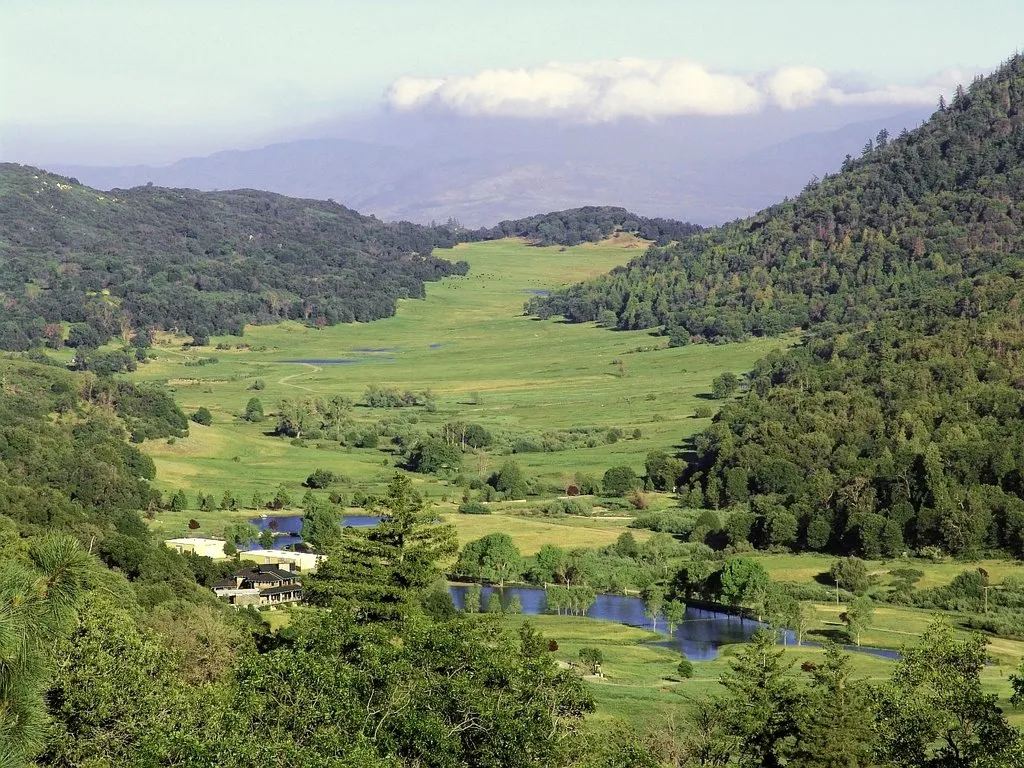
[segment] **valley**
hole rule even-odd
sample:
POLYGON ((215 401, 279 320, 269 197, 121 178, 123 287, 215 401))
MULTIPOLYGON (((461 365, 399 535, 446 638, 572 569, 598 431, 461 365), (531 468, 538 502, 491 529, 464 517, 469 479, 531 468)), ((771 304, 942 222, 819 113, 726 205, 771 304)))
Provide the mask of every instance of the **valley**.
MULTIPOLYGON (((552 489, 564 488, 577 472, 599 476, 609 467, 625 463, 641 474, 648 451, 671 448, 709 424, 709 418, 694 418, 696 408, 715 406, 707 397, 714 377, 726 370, 740 375, 768 352, 792 344, 796 337, 668 349, 665 339, 646 331, 614 332, 525 316, 521 307, 531 295, 606 272, 641 252, 646 244, 626 236, 597 245, 537 248, 514 240, 460 245, 450 252, 451 258, 469 262, 470 274, 428 284, 426 301, 402 301, 395 317, 369 323, 316 329, 294 323, 247 327, 244 337, 211 337, 208 347, 182 349, 183 338, 157 337, 151 360, 131 376, 138 381, 166 383, 187 414, 206 406, 214 416, 211 426, 191 425, 190 437, 144 445, 158 466, 158 488, 221 495, 228 489, 247 501, 254 492, 271 492, 282 483, 301 496, 301 483, 318 466, 348 477, 347 491, 378 492, 390 479, 396 459, 383 436, 380 449, 343 448, 335 442, 310 436, 299 445, 263 434, 277 425, 273 418, 254 424, 240 419, 250 398, 257 397, 268 415, 285 399, 344 396, 358 404, 350 412, 358 429, 385 419, 415 419, 411 426, 422 435, 452 421, 480 424, 493 434, 538 439, 544 432, 592 426, 598 445, 561 451, 515 453, 517 462, 552 489), (358 405, 371 385, 432 392, 435 408, 368 408, 358 405), (618 428, 623 436, 607 443, 607 430, 618 428), (215 358, 217 363, 195 366, 195 362, 215 358), (285 359, 320 361, 286 364, 285 359), (331 364, 324 360, 347 360, 351 363, 331 364), (251 389, 258 379, 265 389, 251 389)), ((485 477, 509 456, 485 450, 464 457, 464 472, 485 477)), ((416 481, 433 500, 455 500, 450 486, 420 475, 416 481)))
MULTIPOLYGON (((460 245, 436 255, 469 263, 470 273, 427 284, 426 299, 400 301, 396 316, 374 322, 317 329, 295 323, 247 327, 244 337, 212 337, 206 347, 182 346, 187 339, 164 334, 156 338, 149 360, 131 378, 166 385, 186 414, 205 406, 214 416, 210 426, 191 424, 188 438, 148 441, 141 447, 157 464, 157 485, 166 495, 183 489, 190 502, 186 510, 160 510, 149 523, 157 536, 222 535, 226 525, 247 521, 259 513, 249 501, 254 493, 269 499, 283 485, 295 504, 275 514, 302 515, 303 480, 318 467, 342 477, 330 487, 351 502, 354 494, 379 495, 405 459, 383 436, 379 448, 346 447, 324 435, 296 440, 274 434, 276 407, 284 399, 343 396, 358 404, 369 386, 431 391, 433 406, 400 409, 353 406, 351 419, 359 429, 393 419, 409 419, 422 436, 453 422, 477 423, 496 436, 537 437, 546 432, 592 424, 601 438, 596 446, 518 453, 500 448, 467 451, 461 467, 441 476, 410 472, 417 489, 429 499, 440 520, 455 527, 460 545, 494 533, 507 534, 524 557, 534 556, 544 545, 589 549, 612 547, 626 530, 642 545, 653 533, 628 527, 639 511, 626 504, 604 509, 598 498, 591 516, 549 515, 543 509, 581 474, 599 478, 608 467, 625 464, 642 476, 648 452, 685 450, 685 440, 708 426, 710 418, 694 416, 699 407, 716 411, 721 401, 708 398, 713 378, 727 371, 741 376, 771 350, 788 348, 800 340, 797 334, 730 344, 696 344, 668 349, 665 338, 646 331, 611 332, 593 326, 525 316, 521 308, 528 298, 610 271, 641 252, 648 244, 623 233, 595 245, 537 247, 514 239, 460 245), (457 509, 470 477, 484 478, 511 457, 539 484, 526 499, 486 502, 488 514, 460 514, 457 509), (219 499, 226 491, 239 499, 239 510, 200 510, 192 501, 200 493, 219 499), (241 418, 251 397, 261 400, 267 419, 253 424, 241 418), (620 429, 623 437, 606 443, 605 430, 620 429)), ((692 681, 676 677, 677 651, 662 647, 647 618, 634 628, 586 617, 540 615, 529 619, 560 645, 556 657, 570 664, 582 646, 602 649, 605 678, 590 680, 599 705, 594 723, 624 718, 655 729, 674 713, 687 712, 700 697, 720 691, 718 679, 742 645, 725 647, 715 659, 696 662, 692 681)), ((923 636, 935 612, 909 607, 877 607, 863 644, 895 650, 923 636)), ((816 590, 835 559, 830 555, 755 553, 774 582, 816 590)), ((993 560, 971 563, 910 561, 923 574, 918 587, 943 587, 964 569, 980 565, 998 583, 1021 568, 1015 561, 993 560)), ((1024 642, 1004 638, 992 647, 999 661, 984 673, 984 686, 1006 704, 1012 691, 1006 677, 1024 654, 1024 642)), ((844 640, 843 605, 818 598, 806 638, 844 640)), ((891 672, 892 660, 854 652, 853 676, 865 680, 882 680, 891 672)), ((902 559, 868 562, 877 590, 886 591, 899 579, 889 573, 909 564, 902 559)), ((678 509, 680 500, 669 493, 646 493, 649 511, 678 509)), ((789 646, 784 657, 799 663, 822 658, 821 648, 789 646)), ((504 615, 503 623, 516 628, 524 619, 504 615)), ((671 558, 671 567, 688 562, 682 551, 671 558)), ((275 627, 288 624, 288 616, 270 617, 275 627)), ((1012 712, 1012 722, 1024 722, 1024 713, 1012 712)))

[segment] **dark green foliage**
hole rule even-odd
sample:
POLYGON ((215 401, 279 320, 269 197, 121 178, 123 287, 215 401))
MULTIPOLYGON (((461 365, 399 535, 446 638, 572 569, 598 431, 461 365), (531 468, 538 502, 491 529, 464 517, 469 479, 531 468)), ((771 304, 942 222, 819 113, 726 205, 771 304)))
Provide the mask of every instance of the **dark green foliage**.
POLYGON ((858 595, 864 594, 872 582, 865 562, 859 558, 850 556, 836 561, 829 570, 829 578, 831 582, 836 583, 841 588, 858 595))
POLYGON ((490 514, 490 511, 486 505, 480 502, 469 500, 471 501, 462 502, 458 508, 459 513, 464 514, 490 514))
POLYGON ((773 634, 760 629, 751 639, 751 643, 729 662, 730 670, 720 680, 728 695, 721 703, 721 719, 726 732, 735 739, 734 746, 740 765, 752 768, 778 768, 787 764, 794 751, 802 712, 800 692, 793 684, 789 671, 790 665, 782 661, 783 651, 775 649, 775 638, 773 634))
POLYGON ((603 661, 603 653, 599 648, 591 647, 581 647, 578 653, 579 659, 586 667, 590 674, 597 674, 603 661))
MULTIPOLYGON (((1016 55, 992 76, 975 82, 956 101, 917 130, 874 146, 863 158, 846 163, 843 172, 808 186, 804 193, 749 218, 685 238, 676 246, 652 249, 622 270, 530 304, 536 311, 585 321, 614 310, 620 329, 661 324, 707 341, 726 341, 801 327, 811 330, 806 345, 770 355, 750 374, 748 394, 727 404, 714 424, 695 440, 696 457, 685 481, 700 485, 710 505, 769 494, 798 519, 795 547, 874 557, 897 557, 910 548, 936 547, 959 556, 995 546, 1024 555, 1024 480, 1021 473, 1024 426, 1024 316, 1019 307, 1024 268, 1024 214, 1014 202, 1024 196, 1020 175, 1024 154, 1017 125, 1024 100, 1024 57, 1016 55)), ((758 537, 757 546, 771 546, 771 534, 758 537)))
POLYGON ((421 497, 416 493, 408 476, 396 474, 384 499, 368 510, 384 516, 380 524, 367 530, 346 528, 326 560, 319 565, 315 576, 308 577, 304 583, 307 600, 314 604, 333 607, 364 622, 396 619, 409 614, 411 608, 440 575, 438 562, 457 551, 457 541, 452 526, 438 524, 421 497))
POLYGON ((487 481, 494 489, 504 494, 507 499, 522 499, 528 491, 528 485, 526 477, 518 463, 510 459, 503 463, 499 470, 487 481))
POLYGON ((597 242, 610 236, 617 231, 636 233, 639 237, 665 244, 672 240, 679 239, 700 230, 699 226, 666 219, 641 217, 622 208, 588 206, 580 208, 536 215, 524 219, 503 221, 491 229, 485 229, 467 234, 472 239, 497 239, 507 237, 522 237, 540 246, 553 245, 573 246, 585 242, 597 242))
POLYGON ((190 419, 196 423, 205 426, 210 426, 213 420, 212 413, 205 407, 201 407, 194 412, 190 419))
POLYGON ((265 417, 263 407, 261 401, 255 397, 251 397, 247 403, 243 418, 247 421, 255 423, 263 421, 265 417))
POLYGON ((339 515, 331 509, 313 504, 304 514, 302 525, 302 539, 311 545, 320 553, 330 552, 338 543, 342 535, 342 530, 339 519, 339 515))
POLYGON ((682 460, 672 457, 664 451, 651 451, 645 459, 646 484, 650 490, 673 492, 685 473, 686 465, 682 460))
POLYGON ((0 567, 0 653, 4 659, 0 671, 0 765, 12 767, 26 764, 42 748, 46 735, 46 710, 44 694, 53 670, 55 644, 71 630, 92 561, 74 538, 61 535, 53 535, 33 541, 25 562, 4 561, 0 567))
POLYGON ((723 399, 732 396, 737 390, 739 386, 739 381, 735 374, 729 372, 725 372, 714 378, 712 382, 712 388, 711 395, 716 399, 723 399))
POLYGON ((669 509, 657 512, 647 512, 637 515, 630 523, 630 527, 668 533, 676 535, 687 536, 693 531, 695 522, 694 514, 686 511, 669 509))
POLYGON ((558 498, 544 506, 544 510, 545 514, 557 516, 567 515, 584 516, 589 516, 594 512, 591 504, 584 500, 576 498, 558 498))
POLYGON ((426 474, 456 473, 461 465, 462 457, 462 450, 456 445, 452 445, 440 439, 434 438, 426 438, 415 446, 410 452, 407 464, 407 469, 426 474))
POLYGON ((188 499, 183 489, 178 489, 171 498, 169 504, 169 508, 173 511, 178 512, 183 511, 188 508, 188 499))
POLYGON ((321 489, 327 487, 336 481, 336 477, 334 473, 325 469, 317 468, 308 476, 304 484, 309 488, 321 489))
POLYGON ((245 322, 267 323, 289 318, 320 324, 371 320, 392 315, 399 297, 423 298, 423 282, 466 271, 465 263, 453 264, 431 255, 432 248, 456 243, 452 230, 403 223, 391 224, 360 215, 333 202, 295 199, 253 190, 207 193, 147 186, 103 194, 33 168, 0 164, 0 240, 5 243, 5 268, 0 288, 10 298, 0 314, 0 348, 22 350, 45 337, 46 324, 73 322, 68 344, 92 350, 121 331, 122 320, 137 328, 179 328, 193 336, 193 344, 205 344, 210 333, 241 334, 245 322), (29 282, 43 289, 30 294, 23 289, 29 282))
POLYGON ((155 439, 163 437, 185 437, 188 433, 188 421, 171 396, 164 388, 149 384, 138 384, 118 379, 107 379, 98 381, 94 389, 94 395, 112 401, 117 414, 122 420, 131 434, 142 439, 155 439))
POLYGON ((602 481, 602 491, 609 496, 624 496, 630 492, 642 487, 642 482, 631 467, 625 466, 617 466, 609 469, 605 472, 602 481))
POLYGON ((692 678, 694 671, 692 662, 685 658, 680 660, 677 666, 677 675, 684 680, 692 678))
POLYGON ((524 568, 524 562, 521 554, 508 534, 500 533, 492 533, 474 541, 468 542, 463 548, 454 569, 455 574, 496 582, 502 588, 507 581, 517 581, 521 579, 524 568))
POLYGON ((364 395, 364 402, 367 407, 376 408, 400 408, 422 406, 427 406, 433 399, 429 391, 417 392, 410 390, 400 391, 396 389, 369 384, 364 395))
POLYGON ((902 768, 956 765, 1009 765, 1011 755, 1019 749, 1020 734, 1008 725, 997 703, 998 696, 983 692, 980 673, 986 662, 986 642, 980 634, 958 639, 949 624, 937 619, 924 635, 920 645, 903 649, 901 659, 891 681, 875 692, 880 734, 877 756, 884 763, 902 768))

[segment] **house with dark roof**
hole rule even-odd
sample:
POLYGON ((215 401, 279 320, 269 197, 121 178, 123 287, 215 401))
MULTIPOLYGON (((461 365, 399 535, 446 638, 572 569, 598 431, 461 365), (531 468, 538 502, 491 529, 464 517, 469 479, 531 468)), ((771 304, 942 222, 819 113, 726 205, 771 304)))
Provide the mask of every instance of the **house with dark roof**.
POLYGON ((230 604, 238 606, 253 605, 274 605, 284 603, 292 603, 301 601, 303 594, 301 581, 297 574, 280 565, 257 565, 253 567, 237 570, 233 576, 215 583, 212 589, 217 596, 226 599, 230 604))

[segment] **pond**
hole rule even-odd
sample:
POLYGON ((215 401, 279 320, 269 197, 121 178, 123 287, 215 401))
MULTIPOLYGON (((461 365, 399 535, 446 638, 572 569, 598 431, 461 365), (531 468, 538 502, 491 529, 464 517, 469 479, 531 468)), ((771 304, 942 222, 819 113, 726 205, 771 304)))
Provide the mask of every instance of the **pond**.
MULTIPOLYGON (((669 635, 664 617, 658 619, 657 631, 664 635, 665 639, 655 644, 670 648, 695 661, 715 660, 721 646, 748 641, 755 631, 766 626, 762 623, 724 612, 705 609, 687 605, 684 621, 669 635)), ((643 602, 639 598, 620 595, 598 595, 586 615, 591 618, 616 622, 630 626, 651 630, 653 622, 645 615, 643 602)), ((484 606, 492 593, 499 592, 503 606, 507 606, 514 597, 518 597, 522 605, 522 612, 527 615, 547 614, 545 590, 538 588, 507 587, 503 590, 488 586, 482 586, 482 602, 484 606)), ((452 585, 449 589, 456 607, 461 610, 465 607, 467 585, 452 585)), ((899 657, 898 652, 888 649, 861 647, 846 647, 851 651, 863 652, 894 659, 899 657)), ((782 642, 795 645, 794 632, 786 630, 782 642)), ((814 646, 819 644, 805 641, 803 645, 814 646)))
MULTIPOLYGON (((269 529, 277 533, 274 542, 275 548, 283 548, 304 542, 301 535, 303 516, 299 515, 278 515, 252 518, 249 522, 257 526, 260 531, 269 529)), ((371 527, 377 525, 380 521, 380 517, 371 515, 346 515, 341 520, 342 527, 371 527)), ((258 543, 253 547, 258 547, 258 543)))

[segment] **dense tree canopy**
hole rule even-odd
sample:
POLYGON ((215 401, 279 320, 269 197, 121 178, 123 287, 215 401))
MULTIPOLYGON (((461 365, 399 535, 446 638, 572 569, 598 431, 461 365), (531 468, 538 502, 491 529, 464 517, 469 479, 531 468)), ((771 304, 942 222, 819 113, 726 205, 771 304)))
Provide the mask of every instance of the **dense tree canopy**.
POLYGON ((702 230, 700 226, 662 218, 648 218, 636 215, 621 207, 601 206, 586 206, 579 208, 536 215, 522 219, 502 221, 493 228, 478 230, 468 234, 473 239, 494 239, 504 237, 519 237, 527 239, 538 245, 556 245, 571 246, 586 242, 596 242, 608 237, 617 231, 635 233, 640 237, 663 245, 702 230))
POLYGON ((450 229, 378 221, 328 201, 301 200, 253 190, 208 193, 147 186, 104 193, 30 167, 0 164, 0 243, 3 249, 0 289, 5 298, 0 316, 0 348, 19 350, 38 342, 63 343, 62 323, 71 323, 68 345, 94 348, 113 336, 126 336, 134 329, 177 329, 202 339, 211 333, 241 333, 244 323, 268 323, 290 318, 318 324, 373 320, 394 314, 397 298, 424 296, 423 282, 467 271, 465 263, 456 264, 431 256, 433 247, 454 245, 456 237, 450 229))
MULTIPOLYGON (((1024 328, 1020 306, 1024 284, 1024 181, 1024 57, 1016 56, 989 78, 977 80, 919 129, 876 144, 859 159, 846 161, 842 172, 811 185, 800 195, 744 220, 688 237, 673 247, 654 248, 622 270, 530 305, 539 314, 561 313, 574 320, 595 320, 602 311, 615 311, 620 329, 664 325, 677 339, 726 341, 802 327, 810 330, 806 344, 768 356, 750 375, 747 395, 727 404, 712 426, 694 441, 695 457, 682 481, 688 493, 712 507, 750 505, 751 523, 732 530, 756 546, 851 552, 871 557, 895 556, 910 548, 934 546, 958 555, 999 547, 1024 555, 1024 454, 1024 328)), ((725 396, 734 388, 718 383, 715 394, 725 396)))

